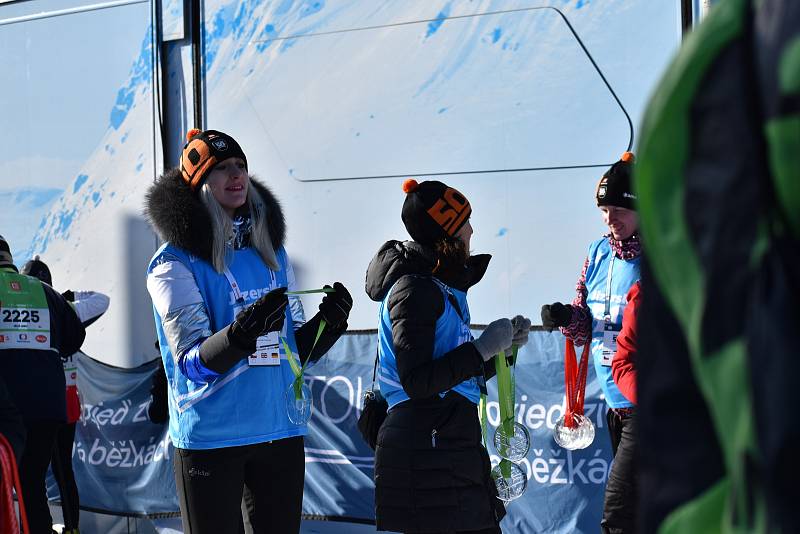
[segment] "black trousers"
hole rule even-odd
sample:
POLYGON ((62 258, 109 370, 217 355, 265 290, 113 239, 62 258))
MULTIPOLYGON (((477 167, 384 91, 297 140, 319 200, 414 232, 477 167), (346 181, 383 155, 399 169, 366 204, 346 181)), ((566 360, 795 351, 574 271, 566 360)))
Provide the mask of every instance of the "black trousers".
POLYGON ((303 437, 294 437, 253 445, 204 450, 176 449, 174 468, 185 534, 234 534, 240 531, 242 523, 242 503, 243 491, 246 486, 246 507, 254 533, 294 534, 299 533, 305 470, 303 437))
POLYGON ((38 420, 34 421, 24 420, 27 435, 24 449, 19 467, 23 498, 31 534, 52 534, 52 518, 50 514, 46 491, 45 480, 48 466, 50 462, 57 431, 62 422, 46 420, 38 420))
POLYGON ((76 423, 62 424, 58 429, 51 459, 53 473, 58 484, 61 500, 62 513, 66 531, 77 529, 79 525, 79 496, 72 464, 72 453, 76 427, 76 423))
POLYGON ((628 534, 636 532, 636 522, 638 474, 636 463, 636 446, 635 413, 620 415, 609 409, 606 417, 611 438, 612 450, 614 456, 605 491, 603 514, 601 525, 602 532, 608 534, 628 534))

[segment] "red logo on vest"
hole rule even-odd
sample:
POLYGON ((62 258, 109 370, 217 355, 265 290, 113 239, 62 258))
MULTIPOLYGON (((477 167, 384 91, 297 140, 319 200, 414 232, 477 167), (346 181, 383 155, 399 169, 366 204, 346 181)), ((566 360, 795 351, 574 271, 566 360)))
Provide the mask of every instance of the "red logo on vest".
POLYGON ((22 288, 21 289, 21 284, 17 281, 10 281, 9 284, 11 290, 17 292, 21 292, 22 288))
POLYGON ((40 343, 43 343, 47 341, 47 337, 41 334, 36 336, 36 341, 40 343))

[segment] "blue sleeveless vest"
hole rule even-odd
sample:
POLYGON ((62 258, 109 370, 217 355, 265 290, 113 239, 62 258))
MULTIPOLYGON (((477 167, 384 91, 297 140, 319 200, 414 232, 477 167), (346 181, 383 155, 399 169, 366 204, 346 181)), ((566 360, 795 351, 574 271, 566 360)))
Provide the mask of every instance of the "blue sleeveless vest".
MULTIPOLYGON (((474 340, 469 328, 470 316, 465 292, 449 287, 435 278, 430 278, 440 287, 444 301, 444 311, 436 321, 433 353, 432 358, 436 359, 462 344, 474 340), (448 294, 452 294, 461 312, 461 318, 451 303, 448 294)), ((378 345, 380 365, 380 387, 381 393, 387 401, 390 409, 396 405, 409 399, 400 382, 392 337, 391 321, 387 304, 392 290, 388 293, 381 303, 379 312, 378 345)), ((460 383, 452 389, 477 405, 480 398, 479 377, 474 377, 460 383)), ((444 397, 447 392, 441 392, 439 397, 444 397)))
MULTIPOLYGON (((188 449, 208 449, 247 445, 307 434, 307 425, 295 425, 289 421, 285 405, 285 393, 294 379, 284 348, 280 346, 280 365, 250 367, 246 358, 223 374, 207 382, 200 383, 190 380, 182 374, 169 347, 159 314, 154 309, 156 328, 169 385, 170 437, 176 447, 188 449)), ((212 332, 218 331, 232 322, 238 309, 248 306, 271 289, 287 285, 286 267, 287 257, 283 247, 275 252, 281 269, 275 273, 266 266, 256 250, 250 247, 229 252, 229 269, 236 281, 244 298, 244 302, 237 303, 230 284, 224 274, 217 273, 209 263, 167 243, 158 250, 151 261, 148 272, 155 266, 160 255, 176 256, 193 274, 206 307, 212 332)), ((297 355, 291 311, 287 308, 282 336, 287 339, 290 349, 297 355)))
POLYGON ((608 324, 617 332, 621 330, 623 311, 627 303, 626 296, 629 289, 640 277, 640 258, 624 260, 614 256, 609 240, 605 237, 590 244, 588 255, 589 261, 586 273, 587 303, 592 315, 592 329, 591 350, 596 374, 608 405, 612 408, 621 408, 634 406, 622 394, 614 382, 610 365, 603 365, 603 343, 606 324, 604 317, 608 300, 608 324), (610 295, 608 286, 609 278, 609 269, 611 269, 610 295))

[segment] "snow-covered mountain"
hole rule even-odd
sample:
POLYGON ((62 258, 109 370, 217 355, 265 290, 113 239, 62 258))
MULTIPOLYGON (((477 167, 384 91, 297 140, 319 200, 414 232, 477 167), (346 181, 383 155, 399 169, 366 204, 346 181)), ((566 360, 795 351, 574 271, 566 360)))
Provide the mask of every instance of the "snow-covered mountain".
POLYGON ((519 312, 537 318, 542 303, 570 299, 589 243, 604 232, 593 198, 595 184, 607 164, 617 160, 630 141, 628 121, 571 30, 575 30, 637 125, 650 90, 679 42, 678 6, 673 2, 567 0, 543 2, 524 0, 295 1, 253 2, 207 1, 207 125, 234 133, 248 154, 250 168, 276 190, 288 211, 289 247, 303 286, 312 287, 340 278, 357 294, 351 324, 354 328, 374 328, 376 308, 360 291, 366 265, 383 240, 407 237, 399 217, 403 196, 399 186, 408 174, 460 173, 440 178, 466 194, 473 204, 473 251, 494 254, 486 279, 471 292, 472 320, 478 324, 519 312), (600 164, 593 168, 469 174, 477 171, 600 164), (380 179, 329 180, 393 175, 380 179))
POLYGON ((52 204, 56 201, 63 191, 56 188, 24 188, 0 189, 0 232, 9 243, 16 263, 20 266, 31 257, 30 245, 38 225, 43 224, 43 219, 52 204))
POLYGON ((137 365, 157 356, 152 346, 155 338, 150 303, 144 287, 144 272, 147 260, 155 248, 155 239, 141 217, 143 195, 155 175, 152 101, 152 53, 149 27, 143 38, 139 56, 132 66, 127 84, 119 89, 115 104, 109 112, 108 128, 102 142, 84 164, 74 181, 51 207, 32 239, 30 251, 51 264, 55 287, 101 291, 111 296, 111 304, 103 319, 92 326, 92 333, 82 349, 89 355, 116 365, 137 365))

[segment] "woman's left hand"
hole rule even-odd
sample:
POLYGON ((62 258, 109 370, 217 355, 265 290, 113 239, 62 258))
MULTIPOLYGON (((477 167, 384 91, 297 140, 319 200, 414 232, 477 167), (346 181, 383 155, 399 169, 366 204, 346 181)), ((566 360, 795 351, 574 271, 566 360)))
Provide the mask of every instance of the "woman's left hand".
POLYGON ((331 288, 334 292, 326 293, 319 307, 319 310, 325 320, 332 328, 336 328, 346 321, 352 308, 353 302, 352 298, 349 292, 341 282, 335 282, 332 288, 326 284, 324 288, 331 288))

